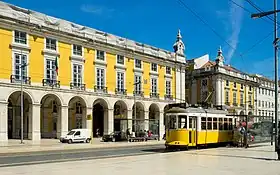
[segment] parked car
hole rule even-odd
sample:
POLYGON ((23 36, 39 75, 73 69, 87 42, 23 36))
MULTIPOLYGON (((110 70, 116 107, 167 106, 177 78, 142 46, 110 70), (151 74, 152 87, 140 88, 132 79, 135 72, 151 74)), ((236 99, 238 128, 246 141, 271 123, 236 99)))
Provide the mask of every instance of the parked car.
POLYGON ((103 141, 105 142, 110 141, 114 142, 119 141, 127 140, 126 135, 124 132, 119 131, 115 131, 111 133, 106 135, 103 135, 102 140, 103 141))
POLYGON ((91 139, 91 131, 88 129, 72 129, 67 135, 63 136, 60 137, 60 140, 62 143, 67 142, 70 144, 70 143, 77 142, 82 142, 89 143, 91 139))

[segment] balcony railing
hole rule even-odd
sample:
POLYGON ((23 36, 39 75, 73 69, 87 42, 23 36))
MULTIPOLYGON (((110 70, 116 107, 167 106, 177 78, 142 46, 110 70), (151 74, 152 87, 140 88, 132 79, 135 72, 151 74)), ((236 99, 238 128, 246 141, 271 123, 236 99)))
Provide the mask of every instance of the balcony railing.
POLYGON ((233 103, 233 106, 238 106, 237 103, 233 103))
POLYGON ((60 81, 49 79, 43 79, 42 82, 43 86, 47 86, 52 87, 60 88, 60 81))
POLYGON ((230 102, 225 102, 226 105, 230 106, 230 102))
POLYGON ((128 90, 124 89, 115 88, 115 92, 116 94, 127 95, 127 91, 128 90))
POLYGON ((244 104, 240 104, 240 107, 244 107, 244 104))
MULTIPOLYGON (((21 76, 19 75, 11 75, 10 78, 11 83, 21 83, 21 76)), ((22 78, 22 82, 23 84, 27 84, 30 85, 31 83, 31 77, 23 76, 22 78)))
POLYGON ((153 98, 159 98, 159 94, 157 93, 150 93, 150 97, 153 98))
POLYGON ((165 99, 169 100, 173 100, 173 96, 170 94, 165 94, 164 98, 165 96, 165 99))
POLYGON ((250 107, 248 108, 253 108, 253 105, 251 104, 247 105, 250 107))
POLYGON ((133 91, 133 95, 137 96, 144 97, 144 92, 142 91, 133 91))
POLYGON ((86 89, 85 84, 73 82, 71 83, 70 84, 70 89, 84 90, 83 91, 86 89))
POLYGON ((107 87, 104 86, 100 86, 96 85, 95 84, 94 89, 95 92, 108 93, 107 87))

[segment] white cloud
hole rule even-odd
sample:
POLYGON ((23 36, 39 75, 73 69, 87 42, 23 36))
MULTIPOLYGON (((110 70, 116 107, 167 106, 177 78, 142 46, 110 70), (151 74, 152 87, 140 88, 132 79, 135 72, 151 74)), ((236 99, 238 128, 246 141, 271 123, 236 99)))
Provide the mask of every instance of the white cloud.
MULTIPOLYGON (((232 26, 231 27, 231 33, 227 40, 232 47, 237 48, 237 47, 239 40, 239 35, 241 30, 243 17, 244 12, 242 8, 239 7, 232 3, 230 3, 230 7, 229 19, 230 23, 228 25, 232 26)), ((235 51, 233 48, 229 48, 226 54, 224 55, 226 56, 225 58, 227 63, 230 63, 235 51)), ((236 0, 236 3, 242 6, 244 5, 244 1, 242 0, 236 0)))
POLYGON ((100 6, 87 4, 83 4, 82 6, 81 4, 80 10, 87 13, 90 13, 98 15, 106 15, 111 16, 111 13, 115 11, 114 9, 111 9, 104 6, 100 6))

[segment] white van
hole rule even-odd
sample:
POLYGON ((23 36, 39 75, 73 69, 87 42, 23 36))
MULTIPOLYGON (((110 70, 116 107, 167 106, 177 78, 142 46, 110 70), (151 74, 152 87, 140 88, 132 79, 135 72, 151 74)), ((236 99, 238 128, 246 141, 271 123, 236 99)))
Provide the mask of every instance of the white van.
POLYGON ((66 142, 70 143, 68 144, 75 142, 84 142, 89 143, 91 139, 91 131, 88 129, 72 129, 66 136, 62 136, 61 135, 60 140, 62 143, 66 142))

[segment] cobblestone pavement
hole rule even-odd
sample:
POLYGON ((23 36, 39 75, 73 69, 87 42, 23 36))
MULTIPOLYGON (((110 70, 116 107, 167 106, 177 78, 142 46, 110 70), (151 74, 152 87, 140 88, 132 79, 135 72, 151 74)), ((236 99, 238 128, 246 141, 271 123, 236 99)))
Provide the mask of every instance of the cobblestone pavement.
POLYGON ((225 174, 229 175, 238 174, 267 175, 265 174, 274 175, 280 175, 280 161, 275 161, 276 155, 271 146, 265 146, 261 147, 257 147, 248 149, 240 148, 218 148, 199 150, 192 150, 184 152, 174 152, 154 154, 138 156, 134 156, 119 158, 109 158, 96 160, 78 161, 59 163, 54 163, 35 165, 10 167, 0 168, 1 175, 13 175, 18 174, 39 175, 51 175, 58 174, 62 175, 65 174, 69 175, 73 174, 97 174, 110 175, 114 172, 114 175, 123 175, 127 174, 140 175, 146 175, 150 174, 157 175, 164 175, 168 174, 172 175, 183 174, 193 174, 197 175, 204 174, 210 175, 225 174))

